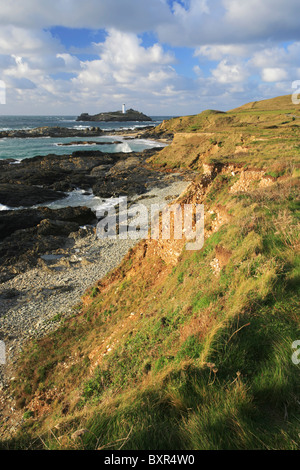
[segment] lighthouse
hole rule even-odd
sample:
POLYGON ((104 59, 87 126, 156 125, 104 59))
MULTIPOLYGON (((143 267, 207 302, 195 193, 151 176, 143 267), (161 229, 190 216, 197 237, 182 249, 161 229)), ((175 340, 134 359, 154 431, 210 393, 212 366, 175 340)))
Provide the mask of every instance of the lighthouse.
POLYGON ((124 103, 122 106, 122 113, 125 114, 126 114, 126 106, 124 103))

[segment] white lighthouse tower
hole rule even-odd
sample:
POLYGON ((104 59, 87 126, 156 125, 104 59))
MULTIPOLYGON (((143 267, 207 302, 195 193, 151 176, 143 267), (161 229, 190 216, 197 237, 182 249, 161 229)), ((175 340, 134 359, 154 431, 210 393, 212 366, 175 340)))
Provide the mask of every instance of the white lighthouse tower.
POLYGON ((122 106, 122 113, 125 114, 126 114, 126 106, 124 103, 122 106))

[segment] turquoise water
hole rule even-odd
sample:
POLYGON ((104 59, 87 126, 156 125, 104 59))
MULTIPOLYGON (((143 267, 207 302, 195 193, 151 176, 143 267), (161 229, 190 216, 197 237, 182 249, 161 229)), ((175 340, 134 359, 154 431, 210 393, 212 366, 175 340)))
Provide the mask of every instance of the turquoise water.
MULTIPOLYGON (((129 140, 123 139, 119 136, 112 135, 103 137, 53 138, 6 138, 0 139, 0 159, 14 158, 19 160, 36 156, 42 156, 50 154, 59 154, 57 155, 70 154, 77 150, 86 150, 91 149, 100 150, 103 152, 122 152, 141 151, 148 148, 159 147, 164 146, 156 142, 141 139, 129 140), (85 145, 59 146, 58 143, 78 142, 82 141, 105 142, 121 141, 123 143, 116 145, 85 145)), ((22 129, 27 130, 39 127, 49 126, 50 127, 65 127, 75 129, 82 129, 93 126, 98 127, 104 130, 140 129, 150 125, 156 126, 164 120, 172 118, 170 116, 152 117, 153 122, 136 122, 116 123, 118 122, 100 123, 76 122, 76 116, 0 116, 0 131, 22 129)))
MULTIPOLYGON (((62 155, 68 155, 77 150, 89 150, 93 149, 108 153, 121 152, 141 151, 148 148, 161 147, 165 145, 154 141, 142 139, 127 140, 118 135, 107 136, 102 137, 40 138, 4 138, 0 139, 0 159, 6 159, 10 158, 20 160, 37 156, 43 156, 51 154, 62 155), (59 146, 58 143, 79 142, 79 141, 108 142, 120 141, 120 144, 108 145, 83 145, 77 144, 70 146, 59 146)), ((166 119, 170 119, 170 116, 152 117, 153 122, 133 122, 119 123, 115 122, 105 123, 98 123, 76 122, 76 116, 0 116, 0 131, 25 129, 26 130, 47 126, 52 127, 63 127, 83 129, 89 127, 99 127, 104 130, 141 129, 150 125, 156 126, 166 119)), ((107 200, 94 196, 78 188, 67 195, 67 198, 53 202, 49 204, 42 204, 39 206, 47 206, 53 209, 56 209, 68 206, 86 206, 90 208, 95 212, 104 204, 111 205, 111 200, 107 200)), ((14 210, 19 208, 11 208, 4 205, 0 203, 0 211, 7 210, 14 210)))

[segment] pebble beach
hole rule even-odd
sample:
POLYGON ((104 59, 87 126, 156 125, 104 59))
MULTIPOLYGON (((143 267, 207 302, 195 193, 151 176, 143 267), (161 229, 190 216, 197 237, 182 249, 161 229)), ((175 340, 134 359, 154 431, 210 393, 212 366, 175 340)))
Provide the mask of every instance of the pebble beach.
MULTIPOLYGON (((53 253, 49 253, 41 258, 37 267, 19 275, 0 285, 0 339, 5 342, 6 350, 6 365, 0 366, 0 387, 5 387, 7 380, 11 379, 13 372, 13 367, 23 347, 29 339, 41 337, 56 329, 64 318, 74 314, 84 292, 113 269, 118 266, 127 252, 139 241, 130 239, 101 239, 97 238, 95 226, 82 228, 77 234, 70 234, 65 245, 53 253)), ((179 196, 188 187, 189 183, 173 175, 166 178, 165 186, 152 189, 143 195, 132 198, 131 202, 145 205, 149 209, 152 204, 166 205, 179 196)))

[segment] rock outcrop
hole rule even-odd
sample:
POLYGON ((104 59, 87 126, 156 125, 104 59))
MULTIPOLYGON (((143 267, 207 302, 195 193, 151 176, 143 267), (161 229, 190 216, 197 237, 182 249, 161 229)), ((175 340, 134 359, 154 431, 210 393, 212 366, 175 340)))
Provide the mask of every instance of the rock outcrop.
POLYGON ((70 233, 78 231, 82 225, 92 224, 95 220, 95 214, 89 209, 85 207, 67 207, 62 209, 54 210, 43 208, 0 212, 0 283, 12 278, 19 273, 24 272, 37 265, 40 256, 49 251, 58 249, 64 246, 70 233))
POLYGON ((37 204, 49 203, 56 200, 66 198, 66 193, 53 190, 49 189, 42 188, 38 186, 25 184, 4 183, 0 183, 0 203, 6 206, 11 207, 28 207, 33 206, 37 204))
POLYGON ((50 127, 46 126, 27 130, 18 130, 0 131, 0 138, 34 138, 49 137, 56 138, 79 137, 94 137, 102 135, 103 131, 98 127, 93 127, 82 129, 74 129, 63 127, 50 127))
POLYGON ((126 113, 122 113, 122 111, 109 112, 96 114, 97 115, 90 115, 86 113, 81 114, 77 119, 77 121, 83 121, 106 122, 120 122, 139 121, 143 122, 144 121, 153 121, 150 117, 142 113, 132 109, 128 109, 126 113))
POLYGON ((31 208, 35 206, 66 197, 69 191, 80 188, 102 198, 141 195, 153 187, 165 187, 167 178, 169 183, 171 175, 146 166, 146 160, 158 149, 150 149, 139 153, 112 153, 106 154, 99 151, 78 151, 70 155, 55 155, 41 156, 23 160, 18 164, 11 165, 12 161, 3 161, 1 165, 0 182, 0 204, 13 208, 26 207, 28 209, 2 210, 0 215, 0 283, 4 282, 18 274, 36 266, 41 255, 63 247, 71 240, 67 239, 71 233, 79 233, 80 227, 97 223, 96 214, 85 207, 67 207, 63 209, 53 210, 45 207, 31 208))
POLYGON ((143 194, 151 184, 158 182, 162 176, 161 172, 145 168, 144 164, 147 158, 160 150, 150 149, 143 152, 121 153, 105 153, 96 150, 76 151, 69 155, 57 155, 39 156, 29 159, 25 159, 15 166, 7 162, 2 163, 0 177, 0 203, 10 207, 29 206, 59 199, 65 196, 64 192, 69 192, 75 189, 80 188, 87 191, 92 189, 95 195, 101 197, 111 197, 115 195, 143 194))

